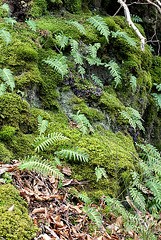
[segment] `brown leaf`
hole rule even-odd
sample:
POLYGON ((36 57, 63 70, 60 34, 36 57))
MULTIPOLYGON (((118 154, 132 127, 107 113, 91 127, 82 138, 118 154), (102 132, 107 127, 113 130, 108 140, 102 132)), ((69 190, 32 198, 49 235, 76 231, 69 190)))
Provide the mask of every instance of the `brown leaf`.
POLYGON ((69 176, 71 175, 71 171, 69 167, 67 166, 65 166, 62 171, 63 173, 69 176))
POLYGON ((120 216, 116 219, 116 223, 115 223, 120 229, 123 225, 123 220, 122 216, 120 216))
POLYGON ((43 208, 37 208, 32 211, 32 214, 43 213, 45 213, 45 208, 41 207, 43 208))

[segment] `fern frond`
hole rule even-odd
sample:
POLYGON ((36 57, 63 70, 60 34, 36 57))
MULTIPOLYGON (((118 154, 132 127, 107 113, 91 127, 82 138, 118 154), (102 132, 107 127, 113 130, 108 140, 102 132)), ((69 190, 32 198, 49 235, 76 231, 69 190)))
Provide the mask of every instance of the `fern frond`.
POLYGON ((0 70, 0 74, 2 78, 5 82, 6 84, 10 86, 12 91, 13 91, 14 87, 15 89, 15 84, 13 76, 11 70, 9 69, 4 68, 3 71, 1 68, 0 70))
POLYGON ((155 93, 150 94, 152 95, 155 102, 158 110, 161 108, 161 94, 155 93))
POLYGON ((78 150, 78 147, 74 148, 76 149, 63 149, 60 151, 55 152, 56 155, 57 153, 57 155, 62 157, 63 158, 68 158, 69 160, 73 159, 74 161, 77 160, 81 161, 88 162, 88 154, 86 152, 78 150))
POLYGON ((53 58, 49 58, 49 56, 47 60, 44 59, 43 61, 48 64, 52 67, 55 68, 55 69, 58 73, 62 75, 62 80, 63 78, 63 76, 67 74, 68 72, 68 65, 66 63, 66 57, 61 55, 60 56, 56 56, 58 57, 54 59, 53 58))
POLYGON ((143 195, 139 190, 134 187, 130 187, 129 189, 130 195, 131 196, 133 200, 135 205, 142 211, 145 211, 146 207, 145 199, 143 195))
POLYGON ((60 47, 60 49, 64 49, 65 47, 68 43, 68 36, 67 38, 64 34, 60 33, 59 35, 55 35, 55 37, 57 41, 57 43, 60 47))
POLYGON ((76 196, 79 198, 86 204, 89 205, 91 203, 91 199, 84 193, 80 193, 76 196))
POLYGON ((135 76, 131 75, 130 76, 130 85, 132 89, 133 93, 134 92, 136 91, 137 83, 137 78, 135 76))
POLYGON ((74 52, 77 52, 78 51, 78 47, 79 45, 77 41, 73 39, 70 39, 71 50, 74 52))
POLYGON ((88 47, 89 56, 85 57, 85 58, 88 62, 90 65, 95 65, 100 66, 98 65, 103 65, 103 63, 101 63, 101 58, 100 60, 97 56, 97 52, 100 47, 100 43, 96 43, 93 45, 90 44, 88 47))
POLYGON ((56 178, 63 179, 64 177, 62 173, 55 167, 47 162, 46 160, 42 160, 42 158, 35 155, 31 157, 29 156, 26 157, 22 160, 20 160, 21 164, 17 167, 21 170, 27 170, 36 171, 44 175, 45 176, 51 175, 55 177, 56 178))
POLYGON ((97 178, 97 182, 103 177, 107 179, 107 175, 105 169, 98 166, 95 168, 95 173, 97 178))
POLYGON ((130 38, 126 32, 122 32, 119 30, 116 32, 112 32, 112 37, 116 38, 119 37, 124 38, 130 46, 132 46, 136 48, 137 48, 136 42, 131 38, 130 38))
POLYGON ((63 166, 62 165, 59 158, 55 156, 54 155, 53 159, 50 160, 54 161, 52 163, 55 167, 59 166, 63 166))
POLYGON ((81 75, 82 79, 84 79, 85 69, 81 66, 79 66, 78 69, 78 71, 81 75))
POLYGON ((43 120, 41 116, 39 114, 38 119, 38 128, 40 135, 44 133, 46 130, 48 126, 48 121, 47 120, 43 120))
POLYGON ((161 181, 157 179, 150 179, 150 180, 146 182, 146 187, 148 187, 153 194, 154 196, 154 200, 155 200, 157 204, 161 204, 161 181))
POLYGON ((82 26, 84 25, 82 25, 76 21, 65 21, 68 23, 72 25, 77 28, 79 32, 85 35, 86 35, 86 32, 84 27, 82 26))
POLYGON ((93 74, 92 73, 91 77, 95 84, 101 88, 103 89, 103 84, 101 80, 96 76, 93 74))
POLYGON ((9 17, 10 18, 7 17, 5 18, 4 19, 6 23, 10 23, 12 25, 12 29, 13 29, 13 25, 18 22, 13 18, 9 17))
POLYGON ((35 21, 34 21, 29 18, 29 19, 25 21, 30 28, 34 31, 36 32, 36 25, 35 21))
POLYGON ((6 84, 2 83, 0 85, 0 96, 4 95, 5 92, 7 87, 6 88, 6 84))
POLYGON ((154 83, 153 85, 157 87, 155 88, 159 91, 161 91, 161 83, 159 84, 154 83))
POLYGON ((92 132, 94 132, 94 130, 88 119, 86 118, 84 114, 78 114, 81 112, 79 111, 78 110, 77 114, 75 114, 71 115, 73 119, 77 124, 80 130, 80 131, 84 134, 82 135, 87 134, 88 130, 88 129, 92 132))
POLYGON ((2 38, 6 43, 6 47, 12 40, 10 33, 4 29, 0 29, 0 38, 2 38))
POLYGON ((114 79, 115 85, 115 89, 117 86, 117 85, 121 83, 121 81, 120 68, 117 63, 112 60, 107 64, 105 64, 105 67, 108 67, 112 76, 114 79))
POLYGON ((10 12, 10 8, 8 4, 4 3, 1 7, 0 5, 0 8, 4 10, 9 14, 10 12))
POLYGON ((100 213, 94 208, 87 206, 85 206, 84 209, 86 212, 86 213, 88 216, 92 221, 93 222, 97 225, 98 228, 99 226, 99 229, 102 225, 102 221, 100 213))
POLYGON ((103 18, 98 15, 95 16, 88 19, 86 20, 91 24, 99 31, 101 35, 105 36, 105 37, 108 43, 109 41, 108 37, 110 34, 110 32, 108 27, 106 23, 103 19, 103 18))
POLYGON ((141 18, 137 15, 131 14, 131 17, 132 21, 136 23, 143 22, 141 18))
POLYGON ((35 152, 37 152, 45 150, 48 146, 54 144, 52 143, 64 140, 68 140, 68 138, 64 136, 60 133, 50 133, 52 134, 48 134, 48 136, 40 136, 36 138, 35 138, 33 146, 34 146, 35 150, 35 152))
POLYGON ((71 55, 72 55, 75 63, 78 64, 82 65, 83 63, 82 55, 77 51, 78 52, 71 51, 71 55))

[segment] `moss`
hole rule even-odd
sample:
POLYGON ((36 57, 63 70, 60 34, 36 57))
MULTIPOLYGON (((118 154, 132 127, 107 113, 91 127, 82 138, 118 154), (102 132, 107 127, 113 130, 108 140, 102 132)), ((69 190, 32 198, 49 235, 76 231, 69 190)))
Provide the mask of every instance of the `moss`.
POLYGON ((157 56, 153 57, 152 61, 152 65, 150 71, 152 78, 152 82, 155 83, 160 84, 161 82, 161 58, 160 56, 157 56))
POLYGON ((73 12, 77 12, 81 10, 82 0, 65 0, 65 4, 64 5, 68 11, 73 12))
POLYGON ((29 217, 28 212, 26 208, 26 204, 22 199, 19 194, 18 190, 16 190, 11 184, 7 184, 5 185, 1 185, 0 188, 0 213, 1 217, 0 226, 0 235, 1 237, 6 239, 7 240, 15 240, 19 239, 22 240, 27 239, 29 240, 35 237, 38 230, 38 228, 34 226, 29 217), (14 204, 14 207, 12 211, 8 211, 9 208, 13 206, 14 204))
POLYGON ((0 132, 0 139, 5 140, 11 140, 15 134, 16 130, 14 127, 5 125, 6 126, 3 126, 0 132))
POLYGON ((138 86, 142 86, 143 85, 146 90, 146 92, 150 92, 152 87, 152 83, 151 76, 150 72, 148 72, 143 70, 139 72, 139 75, 137 79, 137 84, 138 86))
POLYGON ((47 4, 46 0, 33 0, 31 6, 31 8, 28 14, 35 18, 39 18, 46 13, 47 13, 47 4))
POLYGON ((36 50, 32 48, 29 44, 25 43, 17 47, 16 52, 16 53, 18 57, 18 58, 22 59, 26 61, 37 61, 38 59, 38 54, 36 50))
POLYGON ((12 159, 12 153, 6 148, 4 144, 0 142, 0 162, 6 163, 10 163, 10 162, 12 159))

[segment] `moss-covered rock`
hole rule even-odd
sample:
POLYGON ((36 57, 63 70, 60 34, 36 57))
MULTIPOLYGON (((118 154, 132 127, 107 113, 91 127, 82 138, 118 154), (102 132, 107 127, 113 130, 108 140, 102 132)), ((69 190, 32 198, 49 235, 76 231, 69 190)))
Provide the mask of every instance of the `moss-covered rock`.
POLYGON ((71 12, 77 12, 81 10, 82 0, 65 0, 65 4, 64 5, 68 11, 69 10, 71 12))
POLYGON ((0 139, 5 140, 11 140, 13 137, 16 131, 16 129, 14 127, 5 125, 6 126, 3 126, 0 132, 0 139))
POLYGON ((10 163, 10 162, 12 159, 12 154, 5 146, 1 141, 0 144, 0 162, 6 163, 10 163))
POLYGON ((0 188, 0 214, 1 218, 0 223, 0 236, 5 239, 8 240, 18 240, 16 239, 25 240, 29 240, 35 237, 38 230, 38 228, 34 226, 28 214, 28 212, 26 208, 27 204, 23 201, 19 194, 18 190, 16 190, 11 184, 7 184, 5 185, 1 185, 0 188), (9 208, 12 207, 13 205, 13 210, 9 212, 9 208))

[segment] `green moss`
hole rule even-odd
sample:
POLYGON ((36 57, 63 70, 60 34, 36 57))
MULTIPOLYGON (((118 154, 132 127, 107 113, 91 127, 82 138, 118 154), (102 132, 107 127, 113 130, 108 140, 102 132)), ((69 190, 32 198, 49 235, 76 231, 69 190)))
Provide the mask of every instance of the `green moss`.
POLYGON ((161 57, 159 56, 155 56, 152 60, 152 65, 150 71, 152 78, 152 82, 155 83, 160 84, 161 82, 161 57))
POLYGON ((143 85, 146 91, 146 92, 150 92, 152 87, 152 81, 150 72, 148 72, 143 70, 139 72, 139 75, 137 79, 137 84, 138 86, 142 86, 143 85))
POLYGON ((15 134, 16 130, 14 127, 5 125, 6 126, 3 126, 0 132, 0 139, 5 140, 11 140, 15 134))
POLYGON ((68 11, 73 12, 77 12, 81 10, 81 8, 82 0, 65 0, 65 6, 68 11))
POLYGON ((29 44, 25 43, 23 44, 22 44, 19 46, 18 47, 16 50, 16 55, 17 53, 18 58, 22 59, 26 61, 37 61, 38 59, 38 54, 36 50, 32 48, 29 44))
POLYGON ((47 4, 46 0, 33 0, 32 3, 31 8, 29 12, 29 16, 30 15, 35 18, 39 18, 46 13, 47 13, 47 4))
POLYGON ((8 240, 18 240, 16 239, 25 240, 29 240, 35 237, 38 230, 38 228, 34 226, 29 217, 28 212, 26 208, 26 204, 22 199, 19 194, 18 190, 16 190, 11 184, 7 184, 5 185, 1 185, 0 188, 0 213, 1 217, 0 226, 0 236, 5 239, 8 240), (12 211, 8 211, 9 208, 13 206, 14 204, 14 206, 12 211))
POLYGON ((10 162, 12 159, 12 153, 6 148, 4 144, 0 142, 0 162, 6 163, 10 163, 10 162))

